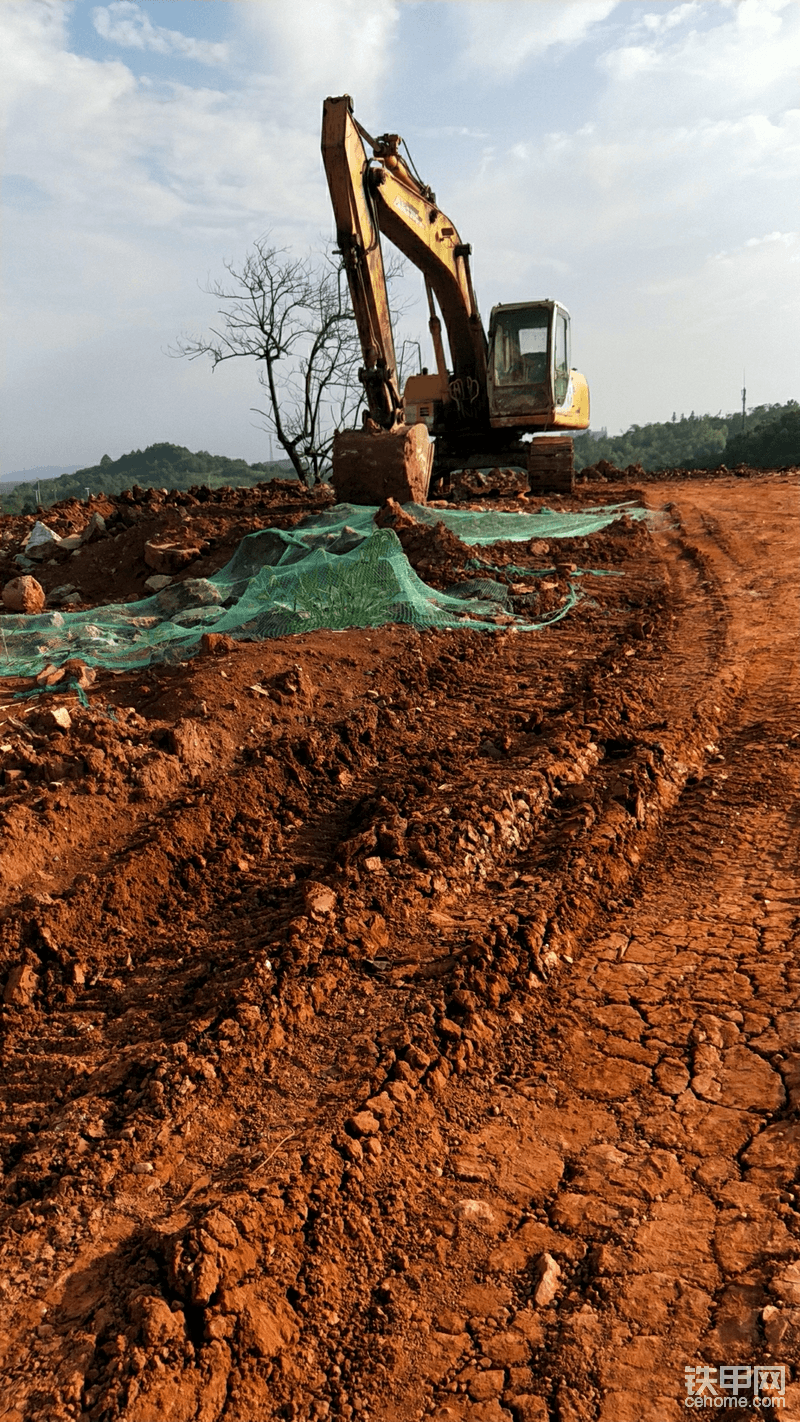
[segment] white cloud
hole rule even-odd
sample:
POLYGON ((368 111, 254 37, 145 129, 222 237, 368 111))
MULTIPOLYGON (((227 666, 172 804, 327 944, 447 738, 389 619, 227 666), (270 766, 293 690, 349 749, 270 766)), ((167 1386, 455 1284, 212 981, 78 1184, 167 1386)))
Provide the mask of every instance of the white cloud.
POLYGON ((371 0, 367 6, 360 0, 286 0, 282 3, 239 4, 231 8, 251 56, 250 61, 256 68, 263 63, 272 79, 278 79, 281 87, 274 95, 293 107, 307 110, 309 99, 313 100, 316 123, 324 96, 348 93, 354 97, 358 114, 368 113, 376 101, 386 74, 391 68, 400 10, 398 0, 371 0))
POLYGON ((639 104, 645 125, 655 113, 680 125, 711 105, 720 111, 741 113, 746 104, 767 96, 774 101, 796 102, 798 45, 800 41, 800 7, 787 0, 740 0, 734 4, 665 6, 626 33, 623 42, 609 48, 599 61, 612 82, 607 103, 627 108, 639 104))
POLYGON ((471 1, 454 7, 459 26, 464 26, 466 39, 458 60, 468 68, 495 79, 513 77, 528 63, 554 46, 572 47, 585 39, 593 27, 608 17, 617 6, 617 0, 537 0, 483 0, 482 4, 471 1))
POLYGON ((122 46, 151 51, 165 55, 178 55, 209 65, 226 63, 229 57, 228 46, 222 43, 200 40, 177 31, 153 25, 139 5, 130 0, 113 0, 109 5, 96 7, 92 13, 93 25, 99 35, 108 41, 122 46))

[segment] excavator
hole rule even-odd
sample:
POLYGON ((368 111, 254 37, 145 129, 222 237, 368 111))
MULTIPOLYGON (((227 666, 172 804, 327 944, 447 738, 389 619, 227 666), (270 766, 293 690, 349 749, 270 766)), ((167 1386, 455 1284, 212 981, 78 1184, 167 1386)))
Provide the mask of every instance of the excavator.
POLYGON ((589 423, 589 393, 586 379, 570 365, 570 312, 556 300, 541 300, 498 305, 491 310, 488 338, 477 307, 470 266, 471 246, 462 242, 452 221, 439 209, 434 191, 420 179, 400 135, 387 133, 373 140, 355 117, 351 97, 328 97, 323 104, 322 154, 336 225, 337 247, 344 264, 363 357, 359 374, 366 400, 362 429, 337 431, 333 447, 333 483, 338 499, 363 504, 381 503, 387 498, 425 503, 433 479, 445 485, 453 471, 509 464, 526 468, 530 490, 565 491, 572 488, 573 441, 557 432, 586 429, 589 423), (423 273, 436 370, 410 376, 400 390, 381 241, 382 234, 423 273), (442 319, 451 353, 448 368, 442 335, 442 319))

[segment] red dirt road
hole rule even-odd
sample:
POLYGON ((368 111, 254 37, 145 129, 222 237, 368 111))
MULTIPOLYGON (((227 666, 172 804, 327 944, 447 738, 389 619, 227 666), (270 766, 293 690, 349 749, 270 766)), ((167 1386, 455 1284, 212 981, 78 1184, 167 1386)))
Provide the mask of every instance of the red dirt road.
POLYGON ((62 734, 35 711, 3 710, 6 781, 0 823, 5 1116, 0 1329, 8 1422, 271 1422, 275 1418, 459 1422, 668 1422, 686 1415, 686 1367, 744 1403, 736 1412, 800 1420, 800 962, 798 958, 798 502, 796 478, 780 475, 646 484, 641 496, 659 516, 650 533, 622 528, 605 539, 605 559, 625 576, 584 581, 589 597, 562 622, 538 634, 419 633, 404 627, 242 645, 179 667, 102 679, 62 734), (755 1403, 753 1367, 785 1367, 785 1407, 755 1403))

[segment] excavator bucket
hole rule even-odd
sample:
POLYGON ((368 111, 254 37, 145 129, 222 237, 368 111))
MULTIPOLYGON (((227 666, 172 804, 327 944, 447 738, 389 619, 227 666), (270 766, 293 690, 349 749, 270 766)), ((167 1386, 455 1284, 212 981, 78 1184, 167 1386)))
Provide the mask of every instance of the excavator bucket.
POLYGON ((434 448, 424 424, 419 423, 410 426, 402 425, 393 430, 344 430, 334 436, 332 481, 338 501, 366 505, 381 504, 390 497, 401 503, 411 502, 424 503, 428 493, 434 448))

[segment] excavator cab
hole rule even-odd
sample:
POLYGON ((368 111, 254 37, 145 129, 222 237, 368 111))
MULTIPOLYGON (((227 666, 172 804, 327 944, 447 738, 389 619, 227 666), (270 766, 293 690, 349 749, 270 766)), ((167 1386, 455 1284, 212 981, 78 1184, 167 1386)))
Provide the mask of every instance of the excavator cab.
POLYGON ((495 306, 491 312, 487 379, 491 427, 496 428, 510 427, 525 428, 587 428, 589 423, 588 388, 583 377, 570 367, 570 319, 568 310, 554 300, 495 306))

